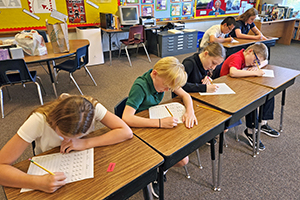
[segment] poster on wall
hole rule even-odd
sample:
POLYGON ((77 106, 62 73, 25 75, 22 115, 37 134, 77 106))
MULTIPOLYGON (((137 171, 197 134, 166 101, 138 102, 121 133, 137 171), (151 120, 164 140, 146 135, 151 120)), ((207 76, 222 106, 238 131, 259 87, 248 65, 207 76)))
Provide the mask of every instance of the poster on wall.
POLYGON ((143 5, 141 6, 142 12, 142 16, 154 16, 154 6, 152 5, 143 5))
POLYGON ((12 2, 7 0, 0 0, 0 8, 5 8, 3 9, 10 8, 22 8, 22 4, 21 4, 20 0, 16 0, 12 2))
POLYGON ((174 16, 180 16, 181 13, 179 12, 181 11, 180 4, 171 4, 171 14, 169 15, 174 16))
POLYGON ((167 10, 167 0, 156 0, 156 10, 159 11, 167 10))
POLYGON ((195 3, 195 9, 196 11, 194 15, 195 18, 204 17, 220 17, 220 16, 229 14, 230 15, 237 15, 239 14, 240 6, 240 0, 196 0, 195 3))
POLYGON ((66 0, 68 13, 69 23, 86 23, 86 17, 85 13, 84 0, 79 0, 75 1, 71 0, 66 0), (75 2, 77 3, 72 3, 75 2))
POLYGON ((192 3, 183 3, 182 6, 182 16, 189 15, 191 15, 192 5, 192 3))
POLYGON ((50 13, 54 10, 56 10, 56 7, 55 0, 48 0, 40 1, 30 0, 26 0, 28 1, 29 11, 32 13, 50 13))

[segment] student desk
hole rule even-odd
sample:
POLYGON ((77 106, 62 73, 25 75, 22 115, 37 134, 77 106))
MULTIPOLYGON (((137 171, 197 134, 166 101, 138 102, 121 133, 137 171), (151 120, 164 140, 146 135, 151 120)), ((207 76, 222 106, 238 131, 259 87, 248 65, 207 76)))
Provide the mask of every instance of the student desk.
MULTIPOLYGON (((157 167, 163 163, 163 158, 152 149, 136 137, 134 136, 133 138, 118 144, 107 146, 94 148, 94 178, 71 183, 67 184, 55 192, 51 194, 39 191, 35 191, 20 193, 20 189, 16 188, 4 187, 5 194, 8 200, 15 199, 52 199, 113 199, 118 200, 123 199, 127 199, 141 189, 145 189, 148 184, 156 179, 157 175, 157 167), (107 169, 110 163, 116 163, 113 172, 107 172, 107 169)), ((26 173, 30 162, 27 159, 14 165, 26 173)), ((110 130, 107 127, 96 131, 96 134, 101 134, 110 130)), ((44 153, 42 154, 56 153, 60 151, 58 147, 44 153)))
POLYGON ((81 47, 85 46, 89 44, 89 41, 87 40, 69 40, 69 45, 70 49, 69 52, 63 53, 54 53, 52 47, 51 43, 46 43, 47 51, 49 52, 45 55, 39 56, 33 56, 25 55, 24 59, 27 65, 28 64, 43 62, 46 62, 47 64, 49 74, 53 88, 56 97, 58 97, 57 95, 54 78, 53 77, 52 70, 50 65, 50 61, 58 59, 63 58, 76 54, 77 49, 81 47))
MULTIPOLYGON (((227 125, 229 126, 236 122, 241 118, 253 111, 257 108, 261 106, 265 103, 267 99, 267 95, 271 93, 272 89, 240 79, 236 78, 232 78, 229 76, 223 76, 214 80, 213 79, 213 83, 225 83, 237 94, 217 95, 208 95, 202 96, 198 93, 189 93, 193 98, 211 106, 221 110, 227 113, 232 115, 232 117, 227 125)), ((253 147, 253 157, 255 157, 257 152, 256 151, 255 144, 253 147)), ((253 141, 255 141, 255 134, 253 134, 253 141)))
POLYGON ((262 69, 267 69, 274 70, 274 78, 266 77, 247 77, 241 78, 241 79, 257 84, 273 89, 273 91, 268 95, 268 99, 272 98, 273 97, 277 94, 281 92, 282 92, 281 110, 280 125, 279 129, 281 133, 282 131, 283 116, 283 112, 285 103, 286 88, 294 84, 295 78, 300 75, 300 71, 295 70, 277 66, 271 65, 267 65, 262 69))
POLYGON ((226 58, 230 56, 230 55, 239 51, 242 49, 246 49, 249 46, 257 42, 261 42, 265 44, 267 46, 269 54, 268 56, 268 60, 270 60, 270 47, 275 46, 276 40, 278 40, 278 38, 272 37, 267 37, 267 40, 262 40, 246 39, 234 38, 235 40, 239 42, 240 43, 231 43, 227 42, 223 43, 222 44, 226 50, 226 58))
MULTIPOLYGON (((160 200, 164 199, 163 178, 163 172, 171 167, 197 149, 208 141, 211 141, 211 144, 213 144, 213 138, 217 135, 223 132, 225 127, 225 123, 231 116, 224 113, 220 113, 213 111, 201 108, 196 106, 196 104, 203 105, 202 103, 193 100, 194 111, 198 121, 198 125, 190 129, 187 129, 184 124, 179 124, 175 127, 171 129, 157 128, 132 128, 135 135, 149 145, 161 155, 164 157, 164 162, 159 168, 159 179, 160 195, 159 193, 160 200)), ((213 185, 214 189, 216 188, 215 173, 215 145, 211 145, 211 155, 213 166, 212 170, 213 174, 213 185)), ((139 116, 149 118, 149 114, 148 109, 137 114, 139 116)), ((171 100, 174 101, 179 101, 180 98, 177 97, 171 100)))

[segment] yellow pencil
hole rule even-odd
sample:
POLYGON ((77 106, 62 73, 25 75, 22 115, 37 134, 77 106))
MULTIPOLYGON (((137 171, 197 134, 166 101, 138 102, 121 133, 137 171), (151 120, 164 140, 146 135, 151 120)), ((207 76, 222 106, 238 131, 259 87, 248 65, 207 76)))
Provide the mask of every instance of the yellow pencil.
POLYGON ((220 113, 223 113, 221 111, 211 108, 204 106, 199 105, 197 104, 198 107, 210 110, 220 113))
POLYGON ((207 76, 205 77, 209 80, 210 84, 213 84, 212 79, 211 81, 210 77, 207 76))
POLYGON ((28 159, 34 164, 47 172, 52 175, 56 175, 54 173, 48 170, 39 164, 34 161, 30 158, 28 159))
POLYGON ((171 116, 173 117, 173 115, 170 110, 169 110, 167 106, 165 106, 165 107, 171 116))

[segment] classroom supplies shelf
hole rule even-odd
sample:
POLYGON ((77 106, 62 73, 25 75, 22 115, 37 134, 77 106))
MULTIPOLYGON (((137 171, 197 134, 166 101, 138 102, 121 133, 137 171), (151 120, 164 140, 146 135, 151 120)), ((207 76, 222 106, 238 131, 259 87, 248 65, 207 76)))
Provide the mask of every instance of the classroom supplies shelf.
POLYGON ((300 40, 300 19, 296 19, 294 29, 293 36, 293 40, 300 40))
POLYGON ((168 31, 163 31, 159 33, 154 33, 151 31, 147 31, 147 37, 146 35, 148 46, 148 48, 149 52, 161 57, 171 56, 183 54, 195 52, 197 51, 197 37, 198 31, 188 32, 184 32, 181 34, 173 34, 166 32, 168 31))

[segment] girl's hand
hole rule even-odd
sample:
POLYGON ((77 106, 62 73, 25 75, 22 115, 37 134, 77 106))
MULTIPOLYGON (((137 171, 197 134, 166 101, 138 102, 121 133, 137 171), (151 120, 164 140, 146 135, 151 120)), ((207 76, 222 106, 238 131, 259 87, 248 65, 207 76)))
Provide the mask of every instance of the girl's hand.
POLYGON ((207 85, 207 92, 211 93, 216 92, 219 87, 218 85, 212 84, 211 85, 207 85))
POLYGON ((63 172, 56 172, 55 175, 47 174, 40 177, 41 179, 38 183, 38 188, 36 189, 43 191, 47 193, 52 193, 56 191, 58 189, 66 184, 66 178, 67 178, 63 172))
POLYGON ((178 123, 178 119, 177 119, 173 117, 168 117, 161 119, 161 128, 172 128, 176 126, 177 126, 178 123))
POLYGON ((210 77, 206 76, 201 80, 202 84, 210 85, 212 83, 212 79, 210 77))
POLYGON ((61 144, 60 151, 62 153, 68 153, 73 150, 85 150, 86 148, 86 140, 84 139, 73 138, 71 139, 64 139, 61 144))

